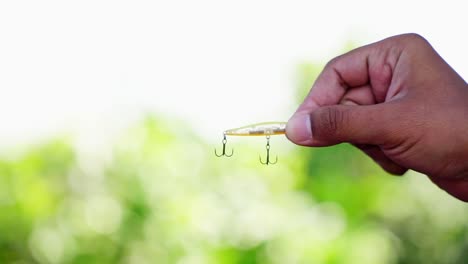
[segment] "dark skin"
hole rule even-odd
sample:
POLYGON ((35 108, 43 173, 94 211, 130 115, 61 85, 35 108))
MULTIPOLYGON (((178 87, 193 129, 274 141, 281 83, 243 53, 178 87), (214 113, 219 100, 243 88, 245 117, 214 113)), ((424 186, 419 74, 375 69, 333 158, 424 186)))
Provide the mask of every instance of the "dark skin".
POLYGON ((349 142, 363 151, 390 174, 401 175, 410 169, 426 174, 434 183, 458 199, 468 202, 468 85, 437 53, 425 39, 415 34, 406 34, 393 37, 353 50, 330 61, 316 80, 309 94, 288 122, 286 134, 291 141, 299 145, 315 147, 329 146, 344 142, 349 142))

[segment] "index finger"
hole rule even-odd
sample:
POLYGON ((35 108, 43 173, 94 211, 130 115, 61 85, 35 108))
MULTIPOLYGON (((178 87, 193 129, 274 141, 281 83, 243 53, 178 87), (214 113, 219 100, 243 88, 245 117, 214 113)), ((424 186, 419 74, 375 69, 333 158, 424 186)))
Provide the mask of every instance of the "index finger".
POLYGON ((348 90, 359 87, 368 86, 372 90, 369 94, 375 102, 383 102, 391 82, 393 70, 398 60, 400 53, 398 45, 391 45, 398 43, 397 38, 393 36, 394 40, 390 39, 382 41, 358 48, 331 60, 325 67, 315 82, 310 92, 296 112, 312 112, 321 106, 325 106, 339 104, 348 90))

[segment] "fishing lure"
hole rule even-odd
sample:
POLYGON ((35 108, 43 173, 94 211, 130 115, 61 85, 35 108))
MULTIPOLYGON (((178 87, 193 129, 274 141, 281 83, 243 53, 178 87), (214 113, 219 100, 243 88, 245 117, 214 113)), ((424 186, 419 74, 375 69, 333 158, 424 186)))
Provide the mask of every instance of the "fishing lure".
POLYGON ((267 141, 266 148, 266 159, 264 163, 260 155, 259 157, 260 163, 265 165, 272 164, 276 164, 278 160, 277 155, 274 163, 270 159, 270 136, 277 135, 281 135, 285 134, 286 130, 286 122, 264 122, 262 123, 258 123, 237 128, 230 129, 223 131, 222 149, 222 153, 218 154, 215 148, 215 154, 218 158, 222 156, 231 157, 233 154, 233 149, 231 149, 231 153, 229 154, 226 153, 227 136, 266 136, 267 141))

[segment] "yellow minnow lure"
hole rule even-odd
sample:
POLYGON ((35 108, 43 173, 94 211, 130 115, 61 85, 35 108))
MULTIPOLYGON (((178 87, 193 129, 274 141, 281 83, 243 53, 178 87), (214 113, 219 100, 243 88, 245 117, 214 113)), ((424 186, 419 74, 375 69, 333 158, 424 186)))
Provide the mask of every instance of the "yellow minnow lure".
POLYGON ((269 141, 271 135, 282 135, 286 133, 286 122, 261 122, 263 123, 258 123, 236 128, 225 130, 223 134, 223 138, 222 142, 223 144, 222 149, 222 153, 218 155, 215 148, 215 155, 219 157, 223 156, 230 157, 234 154, 232 149, 230 154, 226 154, 226 147, 227 141, 226 136, 266 136, 267 141, 266 148, 267 154, 265 163, 262 160, 260 156, 259 158, 261 163, 266 165, 271 164, 276 164, 278 157, 274 162, 270 161, 270 145, 269 141))
POLYGON ((264 136, 277 135, 281 135, 285 134, 286 128, 286 122, 261 122, 263 123, 258 123, 250 125, 237 128, 229 129, 223 132, 225 135, 234 136, 264 136))

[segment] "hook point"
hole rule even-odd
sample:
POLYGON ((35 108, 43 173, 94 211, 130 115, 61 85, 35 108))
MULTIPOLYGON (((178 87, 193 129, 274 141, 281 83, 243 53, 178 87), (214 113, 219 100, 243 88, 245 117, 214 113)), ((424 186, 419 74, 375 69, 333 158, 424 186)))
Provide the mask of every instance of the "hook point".
POLYGON ((229 157, 233 156, 233 149, 231 149, 231 154, 227 154, 226 151, 226 146, 227 142, 226 138, 226 134, 223 135, 222 145, 223 143, 222 149, 222 153, 218 155, 215 147, 214 151, 216 156, 219 157, 224 156, 229 157))

